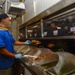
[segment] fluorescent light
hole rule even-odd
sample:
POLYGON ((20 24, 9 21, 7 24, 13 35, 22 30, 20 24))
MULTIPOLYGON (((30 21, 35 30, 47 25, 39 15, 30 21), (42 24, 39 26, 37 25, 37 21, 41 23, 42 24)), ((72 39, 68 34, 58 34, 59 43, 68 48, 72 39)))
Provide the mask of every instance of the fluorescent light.
POLYGON ((13 2, 11 2, 11 7, 20 8, 21 9, 25 9, 25 4, 22 2, 17 3, 17 4, 13 2))

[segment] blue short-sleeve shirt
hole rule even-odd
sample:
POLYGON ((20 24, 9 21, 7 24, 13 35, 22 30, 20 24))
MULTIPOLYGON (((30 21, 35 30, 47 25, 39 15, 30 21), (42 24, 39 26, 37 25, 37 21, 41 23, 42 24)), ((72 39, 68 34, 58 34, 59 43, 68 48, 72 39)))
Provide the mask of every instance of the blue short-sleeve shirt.
MULTIPOLYGON (((8 30, 0 30, 0 48, 6 48, 9 52, 14 53, 14 43, 15 41, 11 34, 8 30)), ((4 55, 0 55, 0 69, 4 69, 8 68, 14 64, 14 58, 8 57, 2 56, 4 55)))

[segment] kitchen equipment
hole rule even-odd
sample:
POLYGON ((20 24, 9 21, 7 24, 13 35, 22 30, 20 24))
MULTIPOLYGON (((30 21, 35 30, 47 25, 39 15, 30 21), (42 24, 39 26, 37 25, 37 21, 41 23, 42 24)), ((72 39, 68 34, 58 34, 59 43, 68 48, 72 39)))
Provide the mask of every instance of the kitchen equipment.
POLYGON ((22 58, 35 58, 33 59, 37 58, 37 56, 27 55, 23 55, 22 58))
MULTIPOLYGON (((72 54, 67 52, 55 52, 59 57, 58 63, 51 69, 50 69, 46 71, 50 73, 51 72, 55 75, 67 75, 74 71, 75 71, 75 55, 72 54)), ((75 73, 74 72, 74 74, 75 74, 75 73)))
POLYGON ((33 50, 29 53, 27 54, 30 55, 36 56, 38 57, 34 59, 34 58, 29 59, 33 62, 37 62, 36 63, 41 61, 42 60, 48 55, 54 52, 49 49, 45 48, 38 48, 34 50, 33 50))
POLYGON ((15 49, 16 54, 17 53, 22 53, 20 54, 24 55, 37 48, 29 45, 23 45, 21 46, 16 46, 14 47, 15 49))

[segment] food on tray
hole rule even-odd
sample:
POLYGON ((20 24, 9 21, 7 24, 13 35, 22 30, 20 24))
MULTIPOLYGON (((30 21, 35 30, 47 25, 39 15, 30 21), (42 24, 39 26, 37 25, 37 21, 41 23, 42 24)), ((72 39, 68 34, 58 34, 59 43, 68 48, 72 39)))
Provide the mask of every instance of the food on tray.
POLYGON ((51 62, 44 64, 42 64, 41 67, 45 69, 48 69, 55 66, 56 65, 58 61, 53 61, 55 62, 51 62))

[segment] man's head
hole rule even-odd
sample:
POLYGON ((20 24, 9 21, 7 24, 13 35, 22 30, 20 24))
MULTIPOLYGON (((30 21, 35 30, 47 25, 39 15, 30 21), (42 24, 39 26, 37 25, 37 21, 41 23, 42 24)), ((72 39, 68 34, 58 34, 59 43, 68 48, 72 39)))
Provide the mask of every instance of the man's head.
POLYGON ((50 25, 51 30, 52 29, 56 29, 57 27, 56 23, 52 22, 50 25))
POLYGON ((8 18, 9 16, 8 15, 4 13, 5 14, 0 14, 0 22, 4 19, 8 18))
POLYGON ((0 23, 5 25, 6 27, 10 27, 10 20, 9 16, 5 13, 4 14, 0 14, 0 23))

